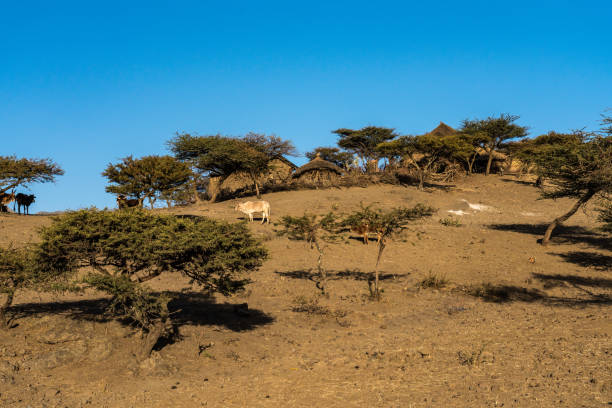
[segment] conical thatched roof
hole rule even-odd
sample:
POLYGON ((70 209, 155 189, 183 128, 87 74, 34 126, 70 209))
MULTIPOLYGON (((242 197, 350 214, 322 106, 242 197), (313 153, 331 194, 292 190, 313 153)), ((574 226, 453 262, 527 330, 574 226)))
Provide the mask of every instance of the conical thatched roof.
POLYGON ((311 161, 295 170, 292 177, 298 177, 310 171, 321 170, 325 170, 332 171, 340 175, 344 173, 344 172, 341 168, 330 162, 320 158, 319 154, 311 161))
POLYGON ((440 123, 435 129, 428 133, 430 135, 441 137, 449 136, 455 134, 457 131, 451 127, 442 122, 440 122, 440 123))

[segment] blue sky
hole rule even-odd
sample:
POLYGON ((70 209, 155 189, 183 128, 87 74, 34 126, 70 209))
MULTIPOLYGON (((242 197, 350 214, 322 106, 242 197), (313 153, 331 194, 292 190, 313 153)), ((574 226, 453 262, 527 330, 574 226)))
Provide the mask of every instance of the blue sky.
POLYGON ((240 135, 251 131, 275 134, 293 141, 301 153, 322 145, 334 145, 336 138, 330 131, 339 127, 357 128, 370 125, 395 127, 399 133, 424 133, 442 121, 457 127, 462 119, 509 113, 521 115, 520 124, 530 126, 532 135, 585 127, 595 129, 604 109, 612 107, 612 31, 609 27, 612 3, 608 1, 521 1, 507 2, 479 1, 397 2, 289 2, 285 1, 183 2, 16 2, 0 1, 0 154, 27 157, 51 157, 67 171, 55 184, 31 186, 38 198, 32 211, 49 211, 92 206, 114 206, 114 197, 104 192, 106 181, 100 174, 108 164, 128 155, 166 154, 165 142, 177 132, 240 135))

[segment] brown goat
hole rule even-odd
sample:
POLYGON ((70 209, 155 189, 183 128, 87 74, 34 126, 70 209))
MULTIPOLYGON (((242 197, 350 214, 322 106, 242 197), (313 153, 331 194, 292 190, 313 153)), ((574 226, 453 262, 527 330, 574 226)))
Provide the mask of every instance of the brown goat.
POLYGON ((142 208, 143 204, 144 196, 143 198, 133 199, 127 199, 125 195, 121 194, 117 196, 117 204, 119 209, 138 207, 142 208))
POLYGON ((351 227, 351 231, 352 231, 358 234, 363 237, 364 244, 368 245, 369 234, 372 233, 376 233, 377 235, 377 243, 380 243, 382 236, 381 232, 373 229, 372 230, 370 226, 367 222, 360 225, 355 226, 351 227))
POLYGON ((21 214, 21 208, 23 205, 24 209, 24 215, 29 215, 29 207, 35 200, 35 195, 27 195, 22 193, 18 193, 15 197, 15 203, 17 204, 18 210, 18 214, 21 214))

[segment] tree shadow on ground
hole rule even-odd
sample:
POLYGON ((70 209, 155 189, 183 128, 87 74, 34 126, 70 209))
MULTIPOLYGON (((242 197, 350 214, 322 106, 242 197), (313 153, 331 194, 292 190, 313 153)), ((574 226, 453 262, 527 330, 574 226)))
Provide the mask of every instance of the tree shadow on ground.
MULTIPOLYGON (((557 244, 585 244, 589 246, 608 250, 612 250, 612 239, 607 235, 595 232, 579 226, 561 226, 556 227, 552 235, 551 242, 557 244)), ((539 224, 493 224, 487 225, 487 228, 502 231, 515 232, 542 237, 549 224, 541 223, 539 224)))
MULTIPOLYGON (((275 319, 259 309, 248 309, 243 306, 237 311, 237 305, 225 303, 216 303, 213 298, 204 293, 196 292, 169 292, 174 298, 168 305, 174 327, 186 325, 211 326, 222 326, 236 332, 252 330, 258 327, 272 323, 275 319)), ((134 322, 124 319, 117 319, 106 313, 110 300, 107 296, 100 298, 75 301, 61 301, 20 304, 13 306, 9 309, 13 321, 29 316, 36 316, 56 314, 61 315, 77 320, 104 322, 116 320, 127 326, 132 326, 134 322)))
POLYGON ((535 273, 534 272, 533 277, 538 280, 544 282, 563 283, 567 283, 575 287, 580 286, 585 286, 601 288, 612 288, 612 279, 598 278, 584 277, 573 275, 567 275, 553 274, 555 275, 535 273))
POLYGON ((573 251, 568 253, 554 254, 564 259, 564 261, 576 264, 583 267, 604 271, 608 270, 612 270, 612 256, 605 255, 600 253, 581 251, 573 251))
POLYGON ((509 183, 513 183, 528 186, 533 187, 535 186, 535 182, 531 181, 528 181, 517 179, 501 178, 500 180, 503 182, 509 183))
POLYGON ((456 288, 461 292, 470 296, 480 298, 487 302, 498 303, 523 302, 528 303, 541 303, 549 306, 572 307, 576 307, 592 305, 608 305, 612 304, 612 297, 606 294, 596 294, 587 289, 583 288, 577 285, 585 285, 603 287, 607 288, 610 283, 609 280, 600 280, 601 282, 587 278, 583 278, 575 276, 547 275, 542 275, 534 274, 534 278, 546 281, 551 278, 556 284, 544 286, 552 287, 557 286, 560 282, 564 287, 566 282, 570 282, 577 289, 586 297, 569 297, 549 295, 543 291, 533 288, 528 288, 511 285, 505 285, 483 284, 456 288))
MULTIPOLYGON (((343 271, 327 271, 327 279, 330 280, 343 280, 341 279, 360 281, 367 281, 373 278, 374 274, 369 272, 363 272, 356 269, 352 270, 347 269, 343 271)), ((287 277, 293 279, 297 279, 310 280, 314 282, 318 281, 320 277, 318 273, 311 270, 297 270, 295 271, 276 271, 274 272, 280 276, 287 277)), ((379 281, 392 280, 398 280, 404 277, 408 276, 408 274, 386 274, 381 272, 379 275, 379 281)))

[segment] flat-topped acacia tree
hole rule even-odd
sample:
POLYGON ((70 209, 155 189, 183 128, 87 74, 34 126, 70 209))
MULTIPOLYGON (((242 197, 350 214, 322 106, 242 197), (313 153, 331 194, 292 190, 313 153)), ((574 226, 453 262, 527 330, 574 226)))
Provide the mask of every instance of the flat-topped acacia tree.
POLYGON ((489 175, 494 155, 499 150, 504 148, 507 142, 511 140, 520 139, 526 136, 528 128, 514 124, 520 117, 516 115, 503 114, 498 117, 489 117, 486 119, 475 119, 473 120, 467 119, 462 122, 462 126, 459 130, 459 133, 475 136, 480 146, 487 154, 488 158, 485 175, 489 175))
POLYGON ((20 186, 24 187, 33 183, 41 183, 54 182, 56 177, 65 174, 59 165, 55 163, 50 159, 38 159, 18 158, 15 156, 0 156, 0 194, 20 186))
POLYGON ((118 163, 114 164, 110 163, 102 174, 108 179, 109 184, 106 188, 107 193, 120 194, 137 198, 147 198, 152 209, 157 199, 171 196, 191 179, 192 174, 188 165, 171 156, 150 155, 135 159, 131 156, 124 158, 118 163))
POLYGON ((537 174, 547 179, 553 185, 552 189, 543 191, 541 197, 554 199, 564 197, 578 199, 569 211, 553 220, 547 229, 542 240, 542 245, 546 246, 549 242, 554 229, 572 216, 580 208, 595 196, 609 196, 612 192, 612 131, 608 128, 604 128, 601 132, 588 134, 580 133, 580 143, 561 143, 548 146, 544 151, 540 151, 533 156, 537 169, 537 174))
POLYGON ((331 212, 324 215, 317 215, 305 213, 302 217, 284 216, 279 223, 281 229, 276 232, 282 236, 286 236, 290 239, 304 241, 309 244, 312 248, 317 250, 318 254, 317 268, 319 280, 315 282, 317 288, 324 294, 326 293, 327 283, 327 273, 323 265, 324 247, 323 242, 333 240, 337 237, 337 226, 335 214, 331 212))
POLYGON ((339 136, 337 144, 341 148, 351 153, 356 154, 363 164, 367 173, 378 170, 377 161, 381 157, 376 148, 381 143, 394 139, 397 135, 395 129, 375 126, 367 126, 363 128, 356 130, 344 128, 337 129, 331 132, 339 136))
MULTIPOLYGON (((227 137, 219 135, 207 136, 195 136, 186 133, 178 135, 168 142, 168 146, 178 160, 183 161, 190 164, 197 175, 211 177, 220 177, 222 182, 234 172, 243 172, 250 177, 255 188, 257 197, 261 199, 258 177, 269 169, 269 164, 272 159, 285 155, 295 155, 295 149, 291 142, 283 140, 277 136, 249 133, 243 137, 227 137)), ((210 200, 215 202, 219 191, 209 191, 210 200)))
POLYGON ((55 218, 51 225, 42 229, 36 260, 40 274, 56 274, 59 270, 66 276, 74 276, 85 267, 90 271, 81 282, 85 285, 112 296, 106 312, 113 316, 130 320, 142 328, 146 335, 138 353, 140 358, 147 358, 159 338, 167 334, 172 325, 168 304, 173 297, 171 292, 155 292, 143 283, 165 272, 182 274, 201 287, 203 291, 230 294, 242 289, 249 281, 245 274, 257 269, 267 256, 267 250, 250 233, 244 224, 231 224, 202 217, 184 217, 152 214, 140 209, 117 211, 88 209, 67 213, 55 218))
POLYGON ((410 223, 416 220, 431 216, 436 212, 436 209, 423 204, 418 204, 411 208, 400 207, 389 210, 377 209, 372 209, 370 205, 366 207, 362 206, 361 209, 350 214, 341 221, 339 224, 350 227, 360 227, 367 225, 369 231, 378 235, 378 248, 374 274, 373 278, 368 281, 371 296, 377 299, 380 299, 379 280, 379 265, 385 248, 389 240, 408 227, 410 223), (372 289, 371 282, 373 280, 374 286, 372 289))

